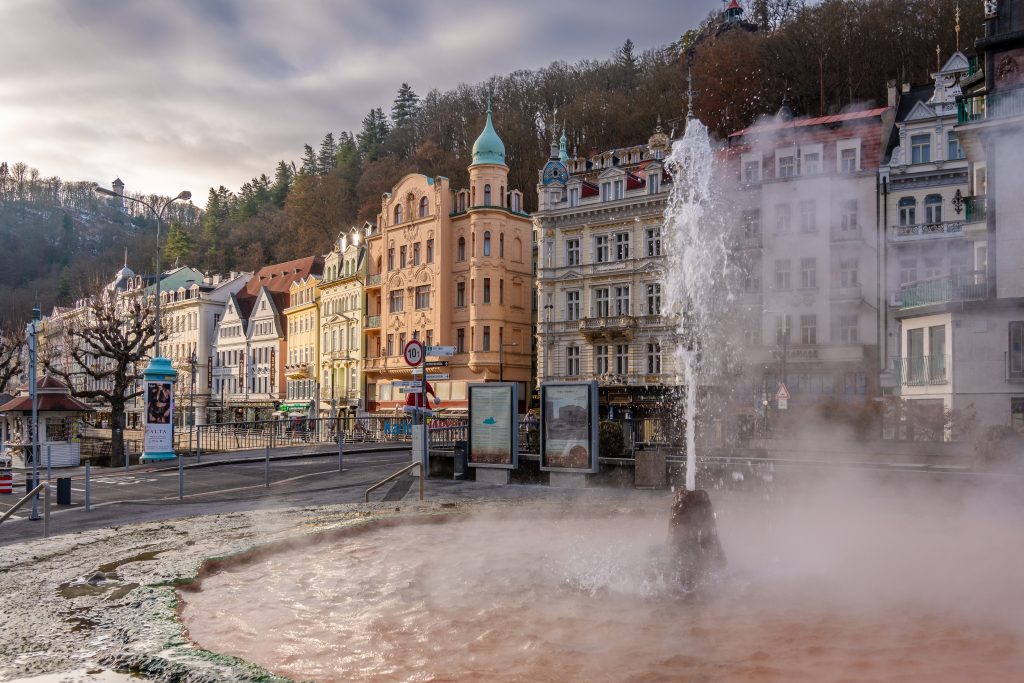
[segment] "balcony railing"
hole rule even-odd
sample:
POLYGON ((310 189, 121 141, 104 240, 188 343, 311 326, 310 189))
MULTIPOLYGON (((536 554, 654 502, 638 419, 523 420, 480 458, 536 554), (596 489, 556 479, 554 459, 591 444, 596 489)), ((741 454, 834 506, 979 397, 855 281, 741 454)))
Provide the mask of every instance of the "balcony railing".
POLYGON ((604 333, 623 333, 633 330, 636 326, 636 318, 628 315, 585 318, 579 320, 578 327, 579 331, 589 335, 596 335, 604 333))
POLYGON ((987 200, 986 195, 975 195, 964 198, 965 218, 966 223, 984 222, 987 218, 987 200))
POLYGON ((939 237, 958 236, 964 233, 964 221, 948 221, 946 222, 917 224, 909 225, 897 225, 892 227, 890 241, 897 242, 914 241, 939 237))
POLYGON ((909 283, 901 288, 900 296, 902 309, 933 304, 983 300, 987 294, 987 278, 984 271, 966 271, 945 276, 909 283))
POLYGON ((382 274, 373 274, 368 276, 366 282, 367 286, 373 286, 380 285, 382 280, 382 274))
POLYGON ((985 95, 965 96, 957 100, 958 123, 962 124, 985 120, 1005 118, 1016 116, 1024 116, 1024 86, 1009 90, 985 95))
POLYGON ((932 355, 930 356, 918 356, 898 358, 893 359, 893 369, 900 384, 904 386, 937 385, 947 384, 949 380, 949 355, 932 355))
POLYGON ((366 316, 365 321, 365 328, 380 328, 380 315, 374 316, 366 316))

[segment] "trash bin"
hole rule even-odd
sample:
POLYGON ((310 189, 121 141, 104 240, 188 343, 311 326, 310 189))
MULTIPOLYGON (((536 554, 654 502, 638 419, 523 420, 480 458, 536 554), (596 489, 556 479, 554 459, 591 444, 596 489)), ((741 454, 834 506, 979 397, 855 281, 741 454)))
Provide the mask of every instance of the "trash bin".
POLYGON ((37 479, 34 483, 31 474, 26 474, 25 479, 26 486, 25 491, 26 495, 30 493, 37 484, 38 486, 39 480, 37 479))
POLYGON ((57 478, 57 505, 71 505, 71 478, 57 478))
POLYGON ((456 441, 454 445, 453 458, 454 456, 454 479, 461 480, 466 478, 468 462, 468 443, 465 441, 456 441))

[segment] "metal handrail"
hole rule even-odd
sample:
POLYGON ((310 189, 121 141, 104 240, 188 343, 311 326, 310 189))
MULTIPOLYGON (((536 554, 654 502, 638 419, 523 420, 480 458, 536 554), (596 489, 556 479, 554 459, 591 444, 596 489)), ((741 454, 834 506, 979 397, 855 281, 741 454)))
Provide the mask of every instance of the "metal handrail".
POLYGON ((49 497, 49 482, 45 481, 39 484, 2 515, 0 515, 0 525, 35 496, 41 489, 45 489, 44 498, 44 538, 49 536, 49 516, 50 512, 49 497))
POLYGON ((424 500, 424 480, 425 478, 421 462, 414 462, 381 481, 368 488, 364 493, 364 503, 369 503, 369 494, 376 489, 408 472, 416 467, 420 467, 419 496, 420 501, 424 500))

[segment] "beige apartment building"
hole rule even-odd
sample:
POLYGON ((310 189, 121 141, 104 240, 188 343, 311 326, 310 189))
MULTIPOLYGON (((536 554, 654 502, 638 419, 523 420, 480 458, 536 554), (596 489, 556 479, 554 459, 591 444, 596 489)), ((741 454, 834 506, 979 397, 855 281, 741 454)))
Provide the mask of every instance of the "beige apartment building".
POLYGON ((382 199, 377 231, 369 240, 370 261, 366 286, 365 357, 366 395, 370 412, 392 411, 404 404, 407 397, 391 385, 394 380, 409 380, 412 375, 401 354, 410 339, 419 339, 426 344, 456 347, 448 367, 436 369, 450 378, 431 382, 445 410, 465 409, 468 384, 504 380, 519 383, 521 404, 525 399, 531 373, 531 304, 532 298, 531 221, 523 211, 522 192, 508 188, 504 145, 494 128, 489 108, 485 125, 473 148, 473 161, 469 168, 469 188, 452 190, 446 177, 410 174, 401 179, 382 199))
POLYGON ((332 251, 325 257, 324 278, 319 286, 320 346, 320 382, 321 416, 352 415, 365 411, 363 384, 361 380, 362 366, 363 297, 366 274, 367 238, 372 234, 373 224, 367 224, 362 231, 355 230, 338 238, 332 251))
POLYGON ((318 414, 317 366, 319 361, 319 289, 320 277, 312 273, 298 280, 293 281, 289 290, 289 305, 283 312, 287 333, 287 354, 285 366, 286 388, 284 401, 279 409, 286 412, 300 412, 315 418, 318 414))

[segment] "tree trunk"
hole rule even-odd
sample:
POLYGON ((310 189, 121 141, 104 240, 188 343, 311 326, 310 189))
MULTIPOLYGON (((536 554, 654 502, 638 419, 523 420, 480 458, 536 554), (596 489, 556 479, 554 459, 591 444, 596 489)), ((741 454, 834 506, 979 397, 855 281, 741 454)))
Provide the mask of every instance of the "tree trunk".
POLYGON ((111 432, 111 467, 123 467, 125 464, 124 432, 125 422, 125 404, 122 402, 115 402, 111 401, 111 415, 112 419, 111 432))

